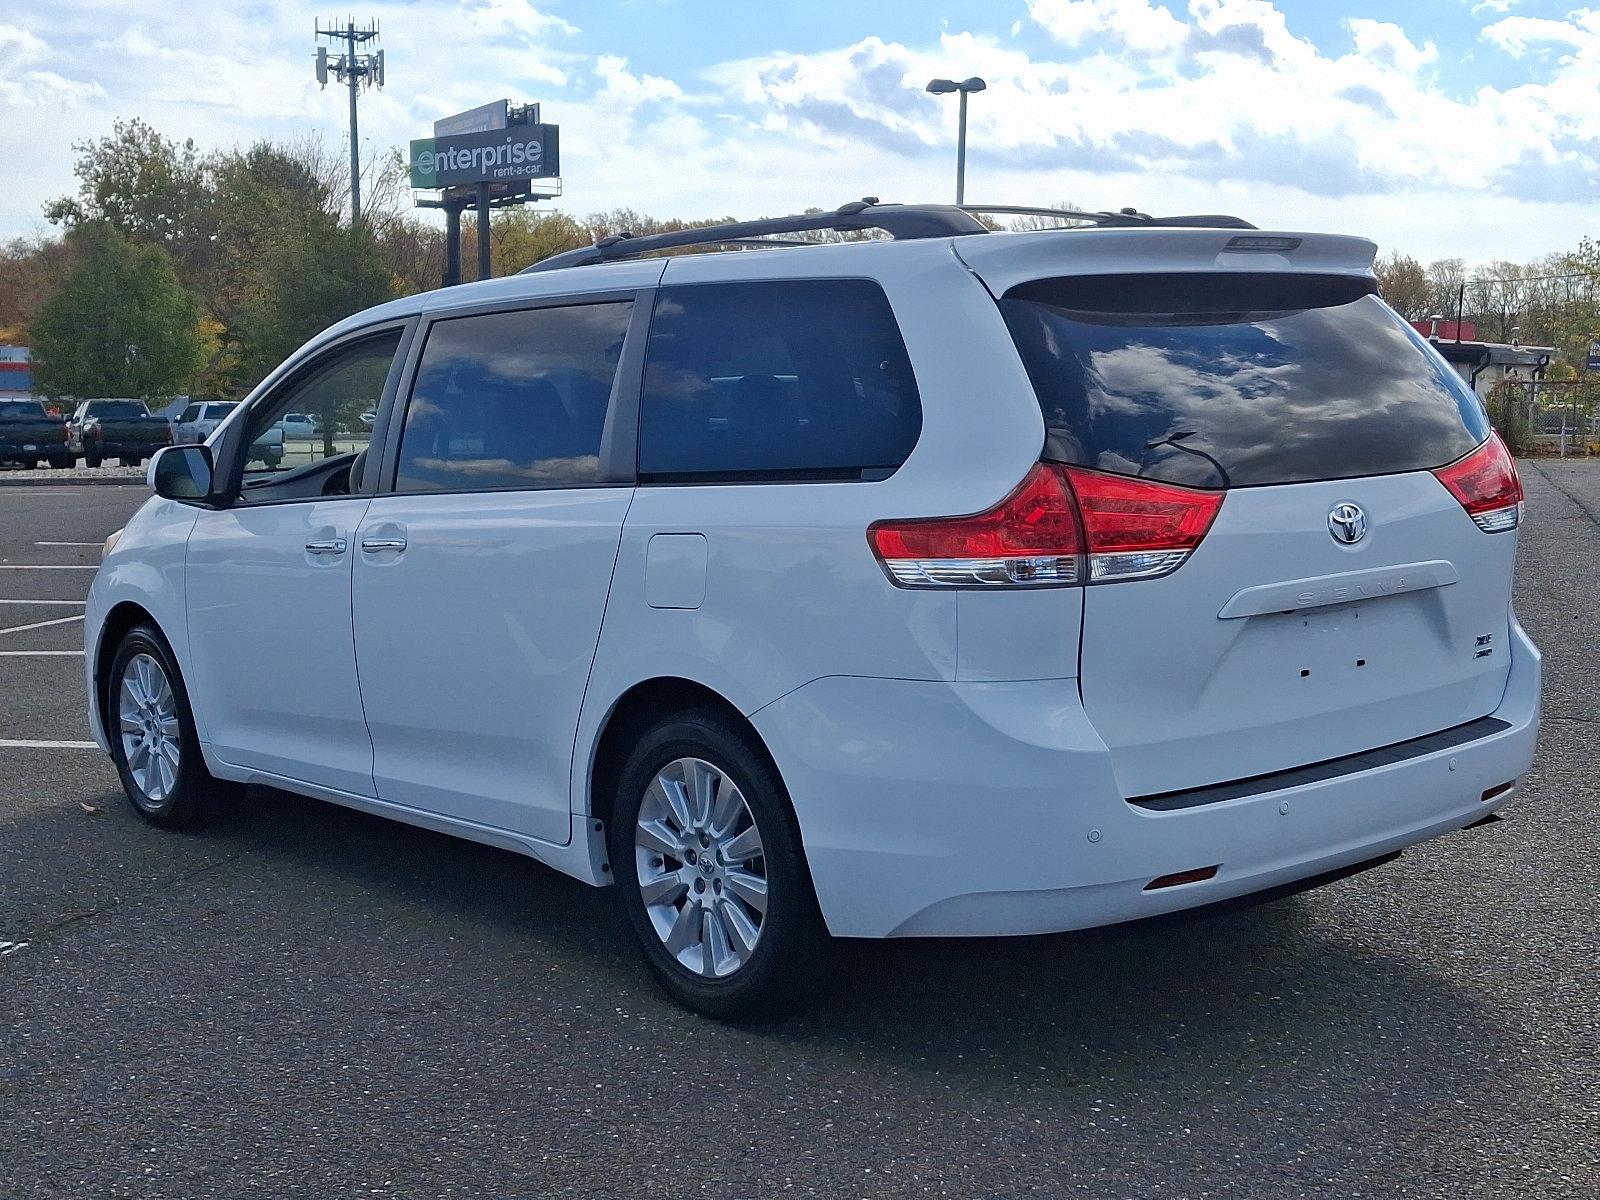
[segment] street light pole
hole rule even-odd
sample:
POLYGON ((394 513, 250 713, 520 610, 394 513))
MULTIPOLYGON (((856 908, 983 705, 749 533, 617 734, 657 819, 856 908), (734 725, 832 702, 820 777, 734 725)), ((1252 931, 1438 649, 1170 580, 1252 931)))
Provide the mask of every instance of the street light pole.
POLYGON ((959 82, 941 78, 930 81, 925 89, 930 93, 937 94, 959 93, 957 172, 956 177, 956 205, 964 205, 964 182, 966 153, 968 97, 970 93, 986 90, 986 82, 982 78, 973 76, 959 82))

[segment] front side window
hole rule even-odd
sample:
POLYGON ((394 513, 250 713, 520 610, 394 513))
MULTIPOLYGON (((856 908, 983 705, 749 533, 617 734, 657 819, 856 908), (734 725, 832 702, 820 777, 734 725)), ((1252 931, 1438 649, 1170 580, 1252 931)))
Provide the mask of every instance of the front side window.
POLYGON ((641 409, 639 468, 641 482, 713 482, 723 480, 861 480, 887 477, 906 460, 921 431, 921 403, 907 352, 885 294, 873 281, 844 279, 704 284, 663 288, 656 301, 647 349, 641 409))
POLYGON ((501 312, 440 320, 431 326, 416 373, 401 440, 395 490, 399 492, 469 491, 593 486, 601 482, 599 455, 609 401, 632 306, 624 301, 501 312))
MULTIPOLYGON (((310 411, 337 428, 351 428, 355 415, 379 403, 402 335, 400 330, 391 330, 340 346, 309 362, 263 400, 253 404, 248 416, 247 485, 253 480, 258 486, 273 474, 311 466, 320 447, 301 444, 291 454, 275 424, 287 410, 310 411)), ((342 434, 332 443, 332 455, 352 455, 366 450, 371 433, 362 429, 359 433, 342 434)), ((215 403, 206 405, 206 420, 220 420, 237 407, 237 403, 215 403)), ((276 498, 269 488, 259 493, 264 500, 276 498)))
POLYGON ((197 404, 191 404, 184 409, 178 419, 181 422, 191 422, 197 419, 201 410, 201 406, 197 404))

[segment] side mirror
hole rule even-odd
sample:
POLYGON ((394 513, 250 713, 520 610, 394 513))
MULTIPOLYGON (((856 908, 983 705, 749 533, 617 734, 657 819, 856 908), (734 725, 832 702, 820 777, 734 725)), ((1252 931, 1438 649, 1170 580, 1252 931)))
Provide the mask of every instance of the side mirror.
POLYGON ((213 461, 210 448, 204 445, 181 445, 165 447, 157 451, 151 459, 147 472, 147 482, 157 495, 167 499, 183 501, 207 500, 213 493, 213 461))

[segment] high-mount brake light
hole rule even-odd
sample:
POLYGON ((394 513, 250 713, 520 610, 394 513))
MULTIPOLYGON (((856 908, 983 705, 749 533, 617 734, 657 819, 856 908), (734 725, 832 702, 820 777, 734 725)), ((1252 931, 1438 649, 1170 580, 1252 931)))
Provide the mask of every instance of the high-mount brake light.
POLYGON ((1497 433, 1491 433, 1489 438, 1473 451, 1455 462, 1432 471, 1484 532, 1494 533, 1515 529, 1519 525, 1524 495, 1513 459, 1497 433))
POLYGON ((875 522, 867 531, 873 550, 895 583, 911 587, 978 587, 1083 584, 1154 578, 1176 571, 1206 535, 1224 499, 1222 494, 1041 462, 1012 494, 992 509, 971 516, 875 522))

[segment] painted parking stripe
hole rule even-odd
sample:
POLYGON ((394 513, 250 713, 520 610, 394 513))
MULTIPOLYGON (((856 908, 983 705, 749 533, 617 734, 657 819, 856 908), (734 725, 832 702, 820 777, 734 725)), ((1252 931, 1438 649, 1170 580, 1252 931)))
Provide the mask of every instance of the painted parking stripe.
POLYGON ((45 740, 0 739, 0 749, 77 749, 96 750, 100 748, 93 741, 45 740))
POLYGON ((77 606, 81 607, 86 605, 86 600, 33 599, 18 599, 0 598, 0 605, 33 605, 56 606, 77 606))
POLYGON ((83 656, 83 650, 0 650, 0 657, 26 657, 43 656, 47 657, 70 656, 83 656))
POLYGON ((94 542, 84 541, 36 541, 33 545, 44 547, 103 547, 103 540, 94 542))
POLYGON ((98 570, 100 565, 78 564, 68 565, 48 564, 0 564, 0 570, 98 570))
POLYGON ((84 614, 76 615, 9 627, 0 627, 0 634, 8 634, 67 624, 84 620, 84 614))

